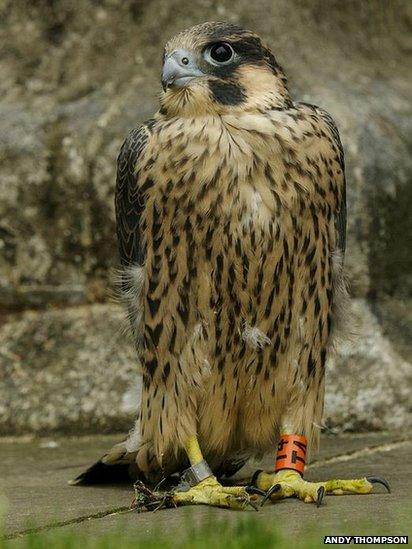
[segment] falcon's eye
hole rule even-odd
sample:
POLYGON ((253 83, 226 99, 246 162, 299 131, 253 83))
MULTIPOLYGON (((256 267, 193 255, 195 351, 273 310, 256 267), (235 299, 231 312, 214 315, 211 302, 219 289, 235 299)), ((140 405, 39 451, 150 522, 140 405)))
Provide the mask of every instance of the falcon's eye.
POLYGON ((209 59, 209 60, 215 64, 226 64, 232 60, 234 56, 234 52, 232 47, 227 43, 216 43, 209 47, 206 51, 206 55, 209 59))

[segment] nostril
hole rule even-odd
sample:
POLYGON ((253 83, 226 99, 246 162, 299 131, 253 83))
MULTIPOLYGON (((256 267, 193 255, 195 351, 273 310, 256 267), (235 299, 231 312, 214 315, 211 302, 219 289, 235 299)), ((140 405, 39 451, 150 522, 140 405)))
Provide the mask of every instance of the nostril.
POLYGON ((183 65, 188 65, 189 63, 189 59, 187 57, 183 57, 181 61, 183 65))

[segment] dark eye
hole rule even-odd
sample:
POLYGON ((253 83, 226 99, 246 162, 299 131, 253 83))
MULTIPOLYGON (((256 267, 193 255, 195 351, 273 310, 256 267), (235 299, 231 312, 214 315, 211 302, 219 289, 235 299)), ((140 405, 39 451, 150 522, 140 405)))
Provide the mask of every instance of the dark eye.
POLYGON ((234 52, 232 48, 229 44, 225 43, 216 43, 210 47, 209 52, 210 59, 217 63, 226 63, 230 61, 234 56, 234 52))

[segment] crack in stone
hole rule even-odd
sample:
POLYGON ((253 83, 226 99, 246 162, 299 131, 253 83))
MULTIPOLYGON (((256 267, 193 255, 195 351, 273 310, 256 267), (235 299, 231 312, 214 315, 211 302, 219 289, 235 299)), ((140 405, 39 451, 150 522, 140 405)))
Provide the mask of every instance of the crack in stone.
POLYGON ((390 451, 406 447, 412 443, 411 439, 398 441, 374 446, 370 446, 335 456, 316 461, 306 467, 309 470, 315 469, 330 464, 344 462, 370 455, 378 453, 390 451))
POLYGON ((63 521, 56 522, 33 528, 23 530, 0 537, 0 540, 9 540, 18 538, 30 534, 51 530, 68 525, 81 523, 93 519, 100 519, 108 516, 124 514, 135 511, 128 506, 125 506, 103 511, 93 514, 86 515, 63 521))

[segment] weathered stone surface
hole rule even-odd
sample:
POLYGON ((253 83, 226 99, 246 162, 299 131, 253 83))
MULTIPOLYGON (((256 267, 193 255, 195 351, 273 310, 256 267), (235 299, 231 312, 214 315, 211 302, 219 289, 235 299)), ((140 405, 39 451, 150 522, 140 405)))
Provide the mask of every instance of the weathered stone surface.
POLYGON ((93 305, 39 313, 35 312, 24 313, 21 317, 5 324, 0 331, 0 354, 2 365, 0 372, 0 433, 43 432, 59 430, 69 432, 104 432, 118 430, 126 431, 132 427, 132 419, 136 414, 139 380, 137 363, 132 347, 124 333, 124 316, 117 306, 93 305))
POLYGON ((383 335, 381 327, 366 301, 359 299, 352 302, 353 320, 353 334, 350 340, 339 346, 339 351, 336 357, 328 366, 326 380, 325 421, 330 427, 345 430, 369 430, 410 428, 412 424, 410 396, 410 389, 412 385, 412 368, 392 346, 390 340, 383 335))
MULTIPOLYGON (((251 6, 249 0, 155 0, 53 1, 6 1, 0 5, 0 121, 0 312, 3 325, 0 375, 4 381, 6 371, 13 374, 6 384, 15 398, 20 394, 18 372, 29 379, 33 368, 45 375, 60 363, 69 389, 60 395, 72 395, 76 388, 67 381, 75 367, 73 345, 83 350, 84 375, 93 383, 93 375, 100 375, 101 353, 109 353, 107 345, 115 318, 90 304, 107 302, 110 269, 117 264, 113 204, 115 159, 122 140, 129 129, 155 111, 163 42, 177 31, 202 20, 228 20, 256 29, 269 44, 288 74, 293 96, 326 107, 337 120, 346 152, 348 183, 348 240, 347 263, 353 296, 366 301, 360 316, 368 344, 361 343, 346 355, 329 377, 330 394, 339 386, 339 393, 328 399, 330 423, 348 427, 397 425, 407 420, 403 412, 391 413, 390 406, 400 398, 405 363, 411 362, 412 273, 411 234, 411 123, 409 95, 410 65, 408 54, 408 0, 348 2, 314 0, 262 0, 251 6), (53 361, 44 359, 29 328, 45 324, 46 339, 58 327, 53 361), (15 334, 21 330, 26 355, 31 357, 18 368, 2 351, 17 346, 15 334), (82 306, 77 310, 29 313, 16 321, 15 311, 82 306), (91 311, 99 317, 99 331, 87 322, 91 311), (357 387, 373 387, 373 379, 379 379, 374 392, 358 393, 357 387), (82 325, 87 335, 74 334, 77 324, 82 325), (348 419, 344 410, 350 405, 354 417, 348 419), (353 384, 348 381, 348 371, 355 372, 353 384), (389 376, 389 387, 381 376, 389 376)), ((62 413, 41 414, 34 409, 29 421, 30 407, 40 401, 25 399, 27 414, 20 424, 23 429, 61 428, 66 423, 62 413)), ((23 416, 18 404, 7 397, 14 412, 6 411, 4 429, 10 430, 23 416)), ((67 418, 67 429, 79 421, 74 410, 67 418)), ((117 420, 97 420, 96 427, 117 425, 117 420)))

